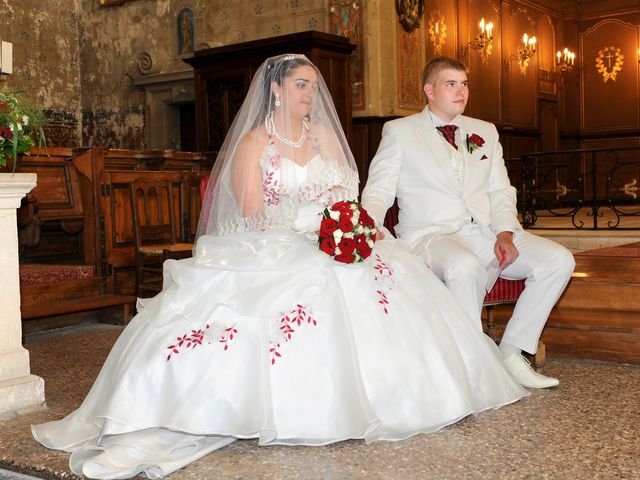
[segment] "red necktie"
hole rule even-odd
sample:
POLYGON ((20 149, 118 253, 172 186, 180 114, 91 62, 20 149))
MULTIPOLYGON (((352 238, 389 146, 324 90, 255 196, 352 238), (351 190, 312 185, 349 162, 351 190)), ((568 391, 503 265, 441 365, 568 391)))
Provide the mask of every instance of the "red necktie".
POLYGON ((451 145, 457 150, 458 148, 455 142, 455 134, 457 127, 456 125, 445 125, 436 127, 444 136, 447 142, 451 145))

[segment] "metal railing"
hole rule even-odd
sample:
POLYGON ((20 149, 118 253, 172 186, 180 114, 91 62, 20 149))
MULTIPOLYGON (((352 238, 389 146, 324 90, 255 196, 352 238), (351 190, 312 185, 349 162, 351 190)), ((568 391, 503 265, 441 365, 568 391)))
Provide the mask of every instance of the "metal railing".
POLYGON ((525 228, 602 230, 640 230, 640 147, 593 149, 535 153, 524 155, 516 161, 508 162, 513 185, 521 185, 518 201, 522 223, 525 228))

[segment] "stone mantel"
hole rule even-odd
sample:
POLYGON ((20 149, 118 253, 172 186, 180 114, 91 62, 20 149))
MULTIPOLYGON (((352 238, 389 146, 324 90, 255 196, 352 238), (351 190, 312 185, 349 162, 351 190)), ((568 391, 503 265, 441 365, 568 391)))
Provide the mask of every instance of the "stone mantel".
POLYGON ((16 210, 20 205, 21 199, 36 186, 36 173, 0 173, 0 270, 2 274, 0 278, 0 318, 0 372, 0 417, 13 414, 44 405, 44 381, 39 377, 30 374, 29 352, 22 346, 18 254, 18 244, 16 210))

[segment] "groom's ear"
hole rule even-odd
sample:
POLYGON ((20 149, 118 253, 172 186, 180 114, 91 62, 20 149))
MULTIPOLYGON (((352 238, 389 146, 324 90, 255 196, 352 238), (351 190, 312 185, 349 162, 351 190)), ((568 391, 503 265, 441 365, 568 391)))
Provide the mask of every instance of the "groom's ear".
POLYGON ((423 88, 423 89, 428 100, 431 100, 433 96, 433 86, 427 83, 426 82, 423 88))

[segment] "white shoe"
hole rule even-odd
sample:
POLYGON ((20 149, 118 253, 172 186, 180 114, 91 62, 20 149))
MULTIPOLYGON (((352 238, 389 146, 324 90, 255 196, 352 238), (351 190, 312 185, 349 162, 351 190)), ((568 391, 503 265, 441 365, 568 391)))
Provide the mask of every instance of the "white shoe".
POLYGON ((555 378, 542 375, 536 372, 532 367, 530 362, 520 354, 513 354, 506 359, 505 360, 505 364, 515 379, 525 387, 530 388, 547 388, 556 386, 559 384, 559 380, 555 378))

